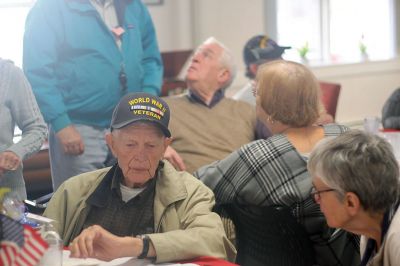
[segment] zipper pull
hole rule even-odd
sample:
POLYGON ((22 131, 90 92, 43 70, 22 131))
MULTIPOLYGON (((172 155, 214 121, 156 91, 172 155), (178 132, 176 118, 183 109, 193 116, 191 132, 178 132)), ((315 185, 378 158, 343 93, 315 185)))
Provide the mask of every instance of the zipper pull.
POLYGON ((128 91, 127 90, 127 77, 124 69, 124 65, 125 64, 121 63, 121 67, 119 75, 119 79, 121 87, 121 90, 124 92, 128 91))

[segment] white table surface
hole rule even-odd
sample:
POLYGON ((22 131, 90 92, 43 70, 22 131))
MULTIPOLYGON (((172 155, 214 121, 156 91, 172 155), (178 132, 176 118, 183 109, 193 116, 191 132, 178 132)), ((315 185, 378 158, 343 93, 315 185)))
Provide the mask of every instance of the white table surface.
MULTIPOLYGON (((155 265, 150 260, 142 259, 131 258, 131 257, 115 259, 115 260, 108 262, 102 261, 95 259, 90 258, 86 259, 82 259, 72 258, 69 257, 70 251, 64 250, 63 253, 63 266, 132 266, 130 265, 139 266, 150 266, 155 265)), ((182 264, 163 263, 156 265, 172 266, 174 265, 197 266, 197 264, 188 263, 182 264)))

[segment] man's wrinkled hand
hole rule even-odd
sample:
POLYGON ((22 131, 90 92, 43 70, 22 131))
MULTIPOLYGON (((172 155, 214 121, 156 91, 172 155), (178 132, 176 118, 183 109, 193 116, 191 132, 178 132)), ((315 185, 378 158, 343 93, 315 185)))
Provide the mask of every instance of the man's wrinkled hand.
POLYGON ((73 125, 71 125, 62 129, 56 133, 56 135, 60 141, 63 148, 63 150, 66 154, 75 155, 79 155, 83 153, 84 151, 84 145, 83 140, 80 134, 73 125))
POLYGON ((70 256, 74 258, 94 258, 106 261, 110 261, 117 258, 124 257, 131 257, 129 256, 137 257, 141 252, 143 247, 141 239, 130 237, 120 237, 112 234, 98 225, 93 225, 83 230, 80 235, 75 238, 71 243, 69 247, 71 254, 70 256))
POLYGON ((184 171, 186 170, 186 167, 181 156, 177 153, 175 149, 174 149, 170 146, 168 146, 164 154, 164 158, 170 162, 177 170, 184 171))

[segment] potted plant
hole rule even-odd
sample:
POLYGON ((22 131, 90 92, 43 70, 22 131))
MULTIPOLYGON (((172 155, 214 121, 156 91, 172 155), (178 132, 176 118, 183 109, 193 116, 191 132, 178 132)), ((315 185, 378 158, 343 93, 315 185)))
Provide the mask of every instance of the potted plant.
POLYGON ((367 46, 366 46, 364 38, 364 35, 362 35, 360 40, 359 43, 359 49, 361 57, 361 59, 365 61, 366 60, 368 60, 367 46))
POLYGON ((298 48, 297 50, 301 59, 302 62, 304 63, 308 63, 308 60, 307 55, 310 49, 309 50, 309 45, 307 41, 303 46, 298 48))

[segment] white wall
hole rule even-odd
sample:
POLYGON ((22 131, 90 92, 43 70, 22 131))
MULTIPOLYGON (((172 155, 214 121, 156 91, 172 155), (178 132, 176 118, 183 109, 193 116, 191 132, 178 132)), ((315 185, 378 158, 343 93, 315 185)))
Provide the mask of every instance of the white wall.
POLYGON ((208 37, 213 36, 230 48, 236 59, 238 67, 238 75, 233 85, 233 89, 237 88, 246 82, 243 68, 242 53, 243 45, 250 37, 263 32, 264 25, 263 10, 263 0, 165 0, 162 6, 149 6, 149 10, 151 14, 156 28, 160 49, 162 51, 193 49, 208 37))
POLYGON ((152 5, 148 6, 151 15, 156 28, 157 36, 160 48, 162 52, 177 50, 185 50, 193 48, 193 43, 192 0, 164 0, 163 5, 152 5))
POLYGON ((232 49, 238 58, 238 62, 241 63, 241 52, 243 44, 250 37, 263 31, 263 0, 164 0, 163 5, 148 6, 150 12, 157 30, 157 34, 161 51, 166 51, 191 48, 196 46, 212 35, 232 49))
POLYGON ((195 13, 194 12, 195 33, 194 40, 196 45, 200 43, 210 36, 213 36, 230 48, 236 60, 238 71, 236 78, 227 94, 229 95, 246 83, 246 79, 244 75, 244 66, 242 54, 244 43, 253 36, 264 32, 263 0, 193 0, 195 13))
POLYGON ((362 119, 367 116, 376 116, 381 117, 381 112, 383 104, 393 91, 400 86, 400 59, 386 61, 370 62, 355 64, 319 67, 311 67, 319 80, 334 82, 343 85, 339 99, 336 117, 338 122, 349 123, 362 123, 362 119))
POLYGON ((244 44, 250 37, 263 31, 263 0, 195 0, 194 2, 196 32, 194 41, 198 44, 210 36, 214 36, 228 46, 233 51, 237 58, 238 63, 242 64, 242 57, 241 52, 244 44))
MULTIPOLYGON (((264 32, 264 0, 164 0, 164 4, 160 6, 150 6, 149 9, 155 23, 161 50, 168 51, 194 48, 209 36, 213 36, 230 47, 236 58, 239 72, 229 94, 243 85, 246 81, 242 59, 242 49, 245 42, 252 36, 264 32)), ((386 61, 319 67, 311 67, 319 80, 341 83, 342 88, 337 111, 337 121, 345 123, 360 122, 366 116, 381 116, 381 109, 384 102, 394 89, 400 86, 400 59, 386 61)))

